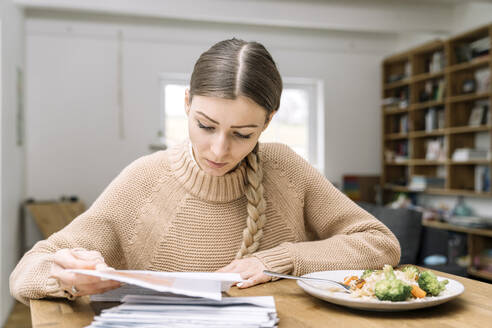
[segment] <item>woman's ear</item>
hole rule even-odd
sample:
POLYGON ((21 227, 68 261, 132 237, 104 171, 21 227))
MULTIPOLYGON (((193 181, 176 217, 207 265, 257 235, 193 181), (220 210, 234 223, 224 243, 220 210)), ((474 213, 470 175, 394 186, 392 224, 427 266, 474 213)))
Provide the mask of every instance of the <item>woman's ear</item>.
POLYGON ((185 91, 185 99, 184 103, 185 109, 184 107, 186 115, 188 116, 189 114, 191 104, 190 103, 190 94, 189 89, 188 87, 185 91))
POLYGON ((262 132, 267 128, 271 121, 273 117, 276 112, 277 111, 272 111, 268 116, 266 121, 262 130, 262 132))

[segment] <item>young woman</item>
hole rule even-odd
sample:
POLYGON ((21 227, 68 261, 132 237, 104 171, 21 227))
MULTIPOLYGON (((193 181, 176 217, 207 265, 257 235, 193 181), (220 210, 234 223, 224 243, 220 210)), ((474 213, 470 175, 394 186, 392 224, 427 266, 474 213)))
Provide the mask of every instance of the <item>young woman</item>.
POLYGON ((238 272, 246 280, 241 289, 269 281, 270 277, 262 273, 264 269, 298 275, 320 270, 381 268, 384 264, 397 265, 400 257, 400 244, 386 226, 355 204, 334 187, 308 163, 283 144, 258 144, 258 140, 279 107, 282 88, 281 77, 269 52, 259 43, 232 39, 217 43, 200 56, 194 68, 189 89, 185 96, 185 110, 188 117, 189 142, 138 159, 122 171, 88 210, 63 229, 35 245, 21 260, 11 275, 10 282, 11 293, 26 304, 29 299, 48 297, 72 297, 103 292, 119 286, 117 282, 67 273, 64 268, 108 268, 171 271, 207 271, 238 272))

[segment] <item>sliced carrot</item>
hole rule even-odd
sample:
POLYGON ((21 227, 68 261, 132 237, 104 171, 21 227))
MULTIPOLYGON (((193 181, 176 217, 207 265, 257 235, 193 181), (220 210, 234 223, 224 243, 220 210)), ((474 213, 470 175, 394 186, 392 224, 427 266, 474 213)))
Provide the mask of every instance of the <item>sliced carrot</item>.
POLYGON ((364 279, 360 279, 356 281, 356 288, 360 289, 361 288, 364 286, 365 282, 365 280, 364 279))
POLYGON ((347 285, 353 280, 356 280, 360 279, 356 276, 349 276, 351 277, 346 277, 344 281, 344 284, 347 285))
POLYGON ((426 292, 418 286, 416 285, 412 285, 412 288, 411 293, 414 297, 418 298, 422 298, 426 296, 426 292))

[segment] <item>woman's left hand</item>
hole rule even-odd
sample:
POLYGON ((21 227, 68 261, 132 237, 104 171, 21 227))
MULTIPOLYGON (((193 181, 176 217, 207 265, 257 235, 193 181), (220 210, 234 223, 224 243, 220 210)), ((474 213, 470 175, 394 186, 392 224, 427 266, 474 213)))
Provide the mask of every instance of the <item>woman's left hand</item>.
POLYGON ((255 257, 250 257, 246 258, 232 261, 230 264, 216 271, 219 272, 240 273, 241 277, 247 280, 236 285, 240 288, 246 288, 251 287, 258 284, 267 282, 271 280, 271 277, 263 274, 263 270, 267 269, 261 261, 255 257))

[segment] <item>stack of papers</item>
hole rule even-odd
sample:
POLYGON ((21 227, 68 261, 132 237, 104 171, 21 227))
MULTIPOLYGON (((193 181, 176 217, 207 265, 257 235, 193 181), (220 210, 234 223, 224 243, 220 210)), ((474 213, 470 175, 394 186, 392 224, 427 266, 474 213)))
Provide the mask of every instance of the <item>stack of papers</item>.
POLYGON ((247 327, 277 327, 278 319, 273 296, 249 297, 230 297, 222 298, 222 291, 227 291, 233 283, 244 281, 238 273, 195 272, 160 272, 133 270, 110 270, 106 271, 88 270, 66 270, 71 272, 119 281, 126 284, 121 287, 105 293, 91 296, 91 301, 119 301, 124 303, 111 309, 103 310, 88 327, 95 328, 147 328, 170 327, 182 328, 195 327, 247 327))
POLYGON ((103 310, 100 315, 95 317, 91 325, 85 328, 130 328, 139 327, 146 328, 169 327, 185 328, 192 327, 223 327, 231 328, 240 327, 244 328, 263 327, 277 327, 278 321, 274 300, 272 296, 249 297, 226 297, 219 301, 201 298, 162 296, 128 295, 123 300, 123 304, 107 310, 103 310))

